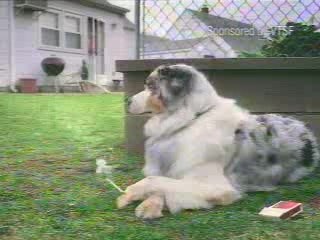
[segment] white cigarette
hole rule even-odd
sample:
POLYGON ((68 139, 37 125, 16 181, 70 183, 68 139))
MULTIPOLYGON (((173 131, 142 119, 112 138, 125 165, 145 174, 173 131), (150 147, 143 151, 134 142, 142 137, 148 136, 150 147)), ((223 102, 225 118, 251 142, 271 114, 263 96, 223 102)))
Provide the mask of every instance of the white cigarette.
POLYGON ((126 191, 123 190, 110 179, 108 178, 105 179, 115 188, 120 192, 123 193, 126 191))

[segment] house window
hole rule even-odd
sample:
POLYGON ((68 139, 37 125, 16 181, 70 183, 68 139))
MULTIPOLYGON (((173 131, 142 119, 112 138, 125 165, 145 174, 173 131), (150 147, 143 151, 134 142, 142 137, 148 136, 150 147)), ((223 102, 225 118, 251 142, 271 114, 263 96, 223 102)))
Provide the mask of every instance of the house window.
POLYGON ((61 49, 78 50, 84 49, 82 44, 83 36, 83 26, 82 17, 77 15, 69 14, 62 12, 46 12, 41 15, 40 20, 41 46, 46 47, 52 47, 61 49))
POLYGON ((60 39, 60 32, 61 30, 59 26, 60 26, 59 15, 55 13, 47 12, 41 16, 41 40, 43 45, 51 46, 55 47, 59 47, 61 46, 60 39))
POLYGON ((77 17, 69 16, 67 16, 66 15, 64 25, 65 23, 65 38, 66 48, 81 49, 81 19, 77 17))

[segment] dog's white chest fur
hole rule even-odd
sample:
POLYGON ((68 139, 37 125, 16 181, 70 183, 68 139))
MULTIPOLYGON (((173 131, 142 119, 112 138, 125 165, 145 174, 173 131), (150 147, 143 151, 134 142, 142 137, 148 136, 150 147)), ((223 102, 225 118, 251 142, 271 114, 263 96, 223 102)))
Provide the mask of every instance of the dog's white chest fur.
MULTIPOLYGON (((221 166, 227 164, 233 153, 233 133, 235 128, 238 124, 238 116, 236 121, 225 119, 225 117, 221 117, 221 111, 226 111, 224 110, 231 107, 227 105, 223 107, 216 108, 206 113, 198 118, 186 123, 184 127, 173 132, 169 135, 157 138, 153 137, 147 140, 145 147, 145 156, 146 164, 144 170, 145 176, 165 176, 175 178, 185 177, 194 172, 195 167, 200 166, 207 162, 215 163, 221 166), (222 124, 215 124, 220 121, 222 124), (217 138, 213 137, 214 134, 217 138)), ((241 115, 242 119, 246 114, 240 111, 235 115, 241 115)), ((181 125, 181 120, 177 120, 181 125)))
POLYGON ((152 162, 151 166, 149 167, 147 175, 160 175, 167 176, 167 174, 174 162, 177 152, 177 144, 175 140, 170 137, 169 139, 165 139, 151 144, 147 142, 145 156, 147 160, 148 161, 152 162))

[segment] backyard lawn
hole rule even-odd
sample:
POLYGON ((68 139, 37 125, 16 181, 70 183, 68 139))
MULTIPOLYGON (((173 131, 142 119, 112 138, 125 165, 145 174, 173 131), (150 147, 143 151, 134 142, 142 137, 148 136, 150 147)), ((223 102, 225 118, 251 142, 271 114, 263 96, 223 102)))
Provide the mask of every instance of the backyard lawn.
POLYGON ((119 94, 103 95, 46 95, 0 94, 0 239, 44 240, 57 239, 140 239, 186 239, 207 240, 226 239, 305 239, 320 240, 320 210, 310 204, 310 200, 320 194, 320 172, 298 184, 284 186, 272 193, 254 193, 232 206, 220 207, 211 210, 187 211, 174 216, 167 214, 159 220, 145 222, 134 217, 134 205, 122 210, 116 210, 115 201, 120 194, 100 176, 95 173, 95 159, 104 158, 116 168, 113 174, 113 180, 123 188, 142 178, 140 171, 144 161, 141 157, 127 156, 123 148, 124 138, 124 114, 122 105, 123 95, 119 94), (306 211, 294 220, 280 221, 261 218, 257 214, 263 206, 277 201, 290 199, 303 202, 306 211))

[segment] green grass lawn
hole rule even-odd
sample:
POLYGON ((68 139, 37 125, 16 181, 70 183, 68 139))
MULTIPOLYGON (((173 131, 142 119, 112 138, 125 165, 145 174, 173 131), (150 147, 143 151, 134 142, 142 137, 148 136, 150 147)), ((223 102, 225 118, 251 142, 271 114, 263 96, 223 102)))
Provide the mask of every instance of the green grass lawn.
POLYGON ((95 159, 103 158, 116 167, 113 176, 114 181, 123 188, 142 178, 140 171, 144 161, 141 157, 127 156, 123 148, 124 137, 122 95, 30 95, 0 94, 0 239, 34 239, 38 240, 57 239, 179 239, 244 239, 320 239, 320 209, 312 208, 308 202, 320 192, 320 174, 318 173, 298 184, 285 186, 272 193, 253 193, 234 205, 203 211, 185 211, 177 215, 166 215, 159 220, 145 222, 134 217, 134 205, 124 210, 116 210, 115 200, 120 194, 109 186, 103 178, 95 174, 95 159), (265 204, 290 199, 305 202, 305 212, 297 219, 286 221, 280 221, 261 218, 257 214, 265 204))

